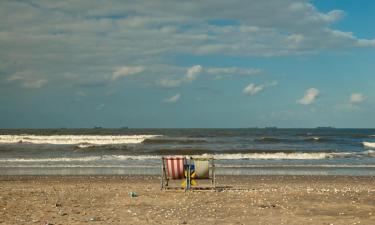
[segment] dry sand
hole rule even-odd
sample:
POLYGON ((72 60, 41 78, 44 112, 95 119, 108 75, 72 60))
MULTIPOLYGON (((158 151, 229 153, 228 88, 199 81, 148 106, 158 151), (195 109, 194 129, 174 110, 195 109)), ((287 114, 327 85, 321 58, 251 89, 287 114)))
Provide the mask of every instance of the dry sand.
POLYGON ((19 177, 1 176, 0 181, 0 224, 12 225, 17 224, 146 224, 336 224, 375 224, 375 177, 315 176, 218 176, 218 186, 231 185, 234 189, 230 190, 226 189, 215 191, 160 191, 159 178, 154 176, 77 176, 63 177, 59 176, 29 177, 19 177), (136 192, 139 197, 130 197, 128 193, 132 191, 136 192))

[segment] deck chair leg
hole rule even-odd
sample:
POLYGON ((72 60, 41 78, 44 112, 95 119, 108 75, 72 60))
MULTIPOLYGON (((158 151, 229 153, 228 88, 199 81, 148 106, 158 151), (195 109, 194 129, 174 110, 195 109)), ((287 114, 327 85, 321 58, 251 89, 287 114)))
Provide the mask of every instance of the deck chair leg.
POLYGON ((165 180, 164 173, 164 160, 162 157, 161 175, 161 190, 163 190, 164 186, 164 178, 165 180))
POLYGON ((162 186, 161 184, 162 187, 160 188, 166 190, 168 185, 168 177, 167 177, 165 165, 164 158, 162 158, 162 182, 161 180, 162 186))
POLYGON ((188 165, 188 170, 186 176, 186 184, 185 191, 189 190, 190 189, 191 181, 191 160, 189 160, 188 165))
POLYGON ((164 169, 162 165, 161 174, 161 191, 163 189, 164 185, 164 175, 163 171, 164 169))
POLYGON ((212 174, 213 178, 212 176, 212 182, 213 188, 216 188, 216 184, 215 169, 215 165, 213 160, 212 163, 212 174))

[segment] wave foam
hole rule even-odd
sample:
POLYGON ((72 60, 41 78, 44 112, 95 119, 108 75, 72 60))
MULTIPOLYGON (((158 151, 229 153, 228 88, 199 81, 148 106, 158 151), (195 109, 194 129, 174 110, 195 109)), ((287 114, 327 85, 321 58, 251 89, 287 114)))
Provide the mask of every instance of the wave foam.
MULTIPOLYGON (((138 160, 157 160, 162 157, 159 155, 105 155, 101 156, 95 156, 77 157, 43 158, 32 158, 28 159, 22 158, 16 158, 0 159, 0 163, 3 162, 18 162, 22 163, 43 162, 86 162, 101 161, 105 160, 112 161, 138 160)), ((271 159, 275 160, 292 159, 320 159, 331 158, 335 157, 334 153, 250 153, 248 154, 217 154, 211 155, 217 160, 231 160, 254 159, 271 159)), ((203 154, 199 155, 191 155, 194 157, 205 157, 210 156, 207 154, 203 154)))
POLYGON ((375 148, 375 143, 373 142, 363 142, 363 145, 366 146, 364 147, 375 148))
POLYGON ((214 155, 215 159, 227 160, 244 159, 281 159, 279 160, 286 159, 301 159, 299 160, 306 159, 321 159, 332 158, 334 157, 333 153, 284 153, 280 152, 278 153, 261 153, 241 154, 220 154, 214 155))
POLYGON ((0 144, 14 144, 18 143, 39 144, 67 145, 77 145, 81 148, 85 148, 90 147, 94 145, 105 145, 128 144, 135 144, 142 143, 145 139, 149 139, 159 137, 162 135, 0 135, 0 144))
POLYGON ((146 139, 141 143, 146 144, 192 144, 203 143, 207 143, 207 140, 202 138, 198 138, 180 137, 164 137, 160 138, 154 138, 146 139))
POLYGON ((29 163, 36 162, 40 163, 47 162, 70 162, 75 161, 84 162, 97 161, 102 159, 102 157, 98 156, 89 156, 87 157, 75 157, 69 158, 69 157, 49 158, 27 158, 29 159, 21 158, 12 158, 0 159, 0 162, 12 162, 29 163))
POLYGON ((375 150, 368 150, 364 152, 366 154, 371 157, 375 157, 375 150))
POLYGON ((36 162, 34 163, 53 162, 88 162, 101 161, 105 160, 112 161, 134 160, 143 160, 160 159, 160 156, 146 155, 104 155, 102 156, 97 156, 75 157, 69 157, 47 158, 31 158, 27 159, 21 158, 14 158, 0 159, 0 163, 9 162, 31 163, 36 162))

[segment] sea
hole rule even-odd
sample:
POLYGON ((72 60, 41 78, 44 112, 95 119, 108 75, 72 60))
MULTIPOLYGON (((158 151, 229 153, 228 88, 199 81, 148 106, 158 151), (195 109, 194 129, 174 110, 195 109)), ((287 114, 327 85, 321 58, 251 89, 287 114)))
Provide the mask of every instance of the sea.
POLYGON ((199 156, 214 156, 215 162, 216 174, 221 175, 332 175, 375 176, 375 129, 345 129, 327 128, 305 129, 256 128, 242 129, 132 129, 128 128, 114 129, 94 128, 96 129, 0 129, 0 175, 156 175, 161 174, 161 157, 174 155, 199 156))

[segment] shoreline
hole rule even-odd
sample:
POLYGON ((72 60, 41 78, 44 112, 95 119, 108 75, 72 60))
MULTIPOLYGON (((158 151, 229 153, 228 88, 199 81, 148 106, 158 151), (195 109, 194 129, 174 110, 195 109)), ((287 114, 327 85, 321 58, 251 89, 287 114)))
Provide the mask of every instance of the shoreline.
MULTIPOLYGON (((54 174, 50 175, 0 175, 0 182, 7 180, 13 181, 20 180, 37 180, 42 179, 40 180, 51 179, 82 179, 87 178, 96 180, 105 179, 114 179, 112 180, 121 179, 119 180, 132 178, 139 179, 159 179, 161 175, 151 174, 125 174, 121 175, 115 174, 108 174, 100 175, 102 174, 82 175, 57 175, 54 174)), ((266 179, 267 178, 272 179, 276 178, 295 179, 301 179, 301 180, 309 178, 314 178, 322 180, 331 180, 332 178, 343 179, 374 179, 375 182, 375 176, 369 175, 360 175, 356 176, 348 175, 276 175, 265 175, 262 174, 258 175, 216 175, 222 179, 228 179, 233 178, 237 179, 256 178, 266 179)))
POLYGON ((371 224, 375 219, 375 176, 286 176, 282 175, 228 176, 217 176, 217 191, 191 191, 173 190, 161 191, 159 176, 145 175, 115 176, 88 176, 77 175, 73 176, 0 176, 0 224, 43 224, 47 222, 57 224, 169 224, 250 224, 281 224, 371 224), (135 192, 138 197, 130 197, 129 192, 135 192), (227 186, 232 188, 219 188, 227 186))
MULTIPOLYGON (((375 170, 374 165, 357 165, 353 166, 343 165, 322 165, 270 165, 241 165, 237 166, 216 166, 215 169, 217 175, 224 176, 255 176, 259 175, 270 176, 276 175, 281 176, 283 175, 288 176, 375 176, 375 170)), ((71 176, 114 176, 143 175, 154 176, 160 175, 160 166, 137 166, 129 165, 120 167, 118 166, 104 167, 100 166, 96 167, 60 167, 56 166, 48 167, 0 167, 0 176, 71 176)))

